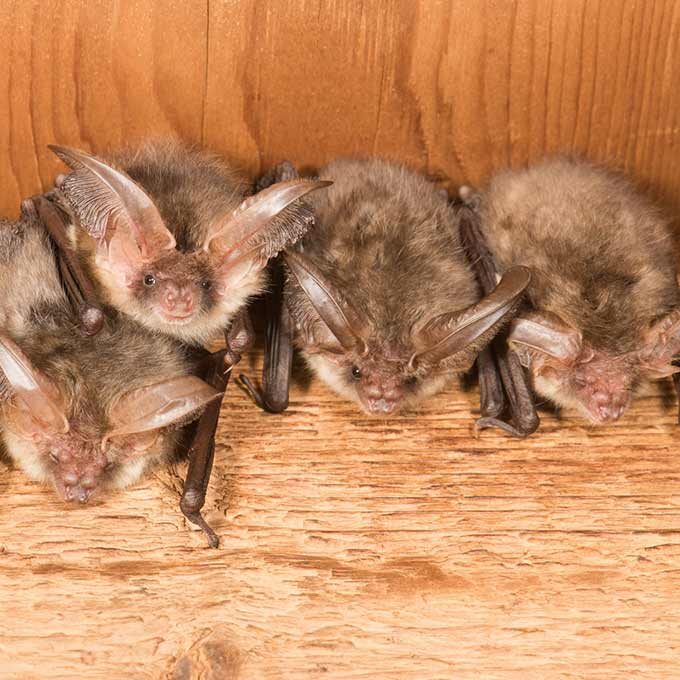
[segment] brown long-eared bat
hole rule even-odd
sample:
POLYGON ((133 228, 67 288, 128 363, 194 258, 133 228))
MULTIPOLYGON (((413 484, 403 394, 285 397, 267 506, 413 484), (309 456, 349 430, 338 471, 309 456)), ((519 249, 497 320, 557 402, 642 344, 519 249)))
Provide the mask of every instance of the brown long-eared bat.
POLYGON ((114 310, 99 306, 90 282, 67 244, 65 216, 50 200, 40 196, 22 203, 22 216, 16 223, 0 222, 0 319, 0 417, 3 439, 10 455, 32 478, 51 482, 64 500, 86 502, 92 495, 134 482, 145 470, 176 452, 178 445, 189 446, 189 468, 180 506, 187 518, 205 530, 212 546, 218 539, 200 515, 213 457, 213 424, 228 377, 226 361, 233 362, 250 338, 236 323, 227 334, 230 349, 210 355, 204 350, 187 346, 174 339, 151 331, 114 310), (201 425, 180 435, 179 428, 200 416, 201 425))
POLYGON ((76 227, 70 232, 95 278, 104 301, 145 326, 193 344, 208 342, 225 329, 252 296, 261 291, 265 284, 264 270, 269 258, 301 237, 311 224, 311 215, 299 199, 329 182, 295 179, 248 197, 246 182, 237 172, 208 153, 190 149, 172 140, 147 144, 106 161, 79 150, 56 146, 50 147, 73 171, 58 179, 56 195, 76 227))
POLYGON ((620 175, 580 160, 561 157, 546 160, 525 170, 499 172, 479 195, 463 190, 463 199, 475 205, 489 249, 501 273, 519 265, 529 267, 533 276, 527 291, 527 302, 509 328, 509 345, 529 370, 535 391, 560 406, 573 407, 595 424, 618 419, 627 408, 636 389, 643 381, 670 376, 679 370, 672 361, 680 349, 680 304, 670 228, 657 207, 620 175))
MULTIPOLYGON (((259 394, 245 381, 263 407, 278 412, 287 406, 291 335, 310 368, 336 392, 358 403, 365 413, 385 417, 417 403, 441 389, 455 375, 469 369, 479 353, 517 309, 530 277, 527 269, 519 267, 508 270, 496 288, 484 296, 462 248, 458 216, 445 197, 422 176, 402 166, 378 159, 366 160, 337 160, 320 171, 319 178, 333 180, 333 186, 309 197, 316 225, 295 247, 287 249, 279 282, 285 281, 283 303, 271 313, 262 390, 259 394)), ((263 181, 289 180, 296 173, 290 164, 282 164, 263 181)), ((271 295, 272 304, 283 297, 280 289, 271 295)))

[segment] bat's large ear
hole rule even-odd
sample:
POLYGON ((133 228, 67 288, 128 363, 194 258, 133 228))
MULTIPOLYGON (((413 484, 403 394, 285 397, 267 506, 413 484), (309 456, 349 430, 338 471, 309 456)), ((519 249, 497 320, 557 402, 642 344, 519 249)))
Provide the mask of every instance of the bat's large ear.
MULTIPOLYGON (((302 289, 324 326, 320 331, 321 337, 310 337, 309 345, 337 353, 352 352, 365 355, 368 350, 366 340, 367 324, 360 314, 345 300, 340 297, 332 285, 312 263, 296 254, 288 252, 284 255, 291 279, 302 289)), ((319 335, 319 329, 310 328, 311 335, 319 335)))
POLYGON ((8 387, 5 406, 8 410, 7 416, 13 430, 30 439, 47 438, 69 431, 69 423, 63 408, 62 399, 58 390, 49 379, 34 367, 28 358, 14 342, 4 334, 0 334, 0 368, 8 387))
POLYGON ((114 404, 109 413, 110 430, 103 441, 114 437, 153 434, 151 438, 142 436, 141 440, 151 445, 155 439, 155 435, 160 429, 172 426, 179 427, 193 421, 210 402, 222 394, 197 377, 185 375, 135 389, 125 394, 114 404))
POLYGON ((546 314, 533 313, 529 316, 514 319, 511 325, 508 340, 511 346, 517 353, 523 365, 529 367, 533 354, 544 355, 565 364, 570 364, 576 361, 580 355, 583 347, 582 336, 577 330, 546 314))
POLYGON ((643 347, 639 354, 640 361, 643 368, 651 378, 660 378, 674 374, 680 370, 680 366, 676 366, 672 363, 680 352, 680 310, 674 310, 656 322, 645 335, 643 347))
POLYGON ((99 262, 113 271, 127 285, 145 262, 151 262, 176 246, 175 239, 166 227, 154 203, 144 190, 125 173, 106 164, 97 158, 82 151, 58 146, 49 146, 51 150, 74 171, 61 180, 60 188, 74 210, 82 227, 99 242, 97 257, 99 262))
POLYGON ((313 223, 313 215, 307 207, 300 203, 300 199, 311 192, 330 185, 331 181, 309 180, 293 180, 275 184, 246 199, 230 214, 216 221, 209 230, 203 249, 219 258, 223 289, 234 285, 251 271, 264 268, 270 258, 302 237, 313 223))
POLYGON ((512 317, 520 304, 523 292, 529 284, 531 277, 529 270, 523 267, 516 267, 507 271, 496 288, 479 302, 460 312, 442 314, 428 321, 423 327, 414 331, 414 344, 423 348, 415 352, 410 361, 413 368, 420 364, 432 365, 447 359, 456 358, 456 364, 462 368, 468 368, 479 353, 498 331, 503 323, 512 317))

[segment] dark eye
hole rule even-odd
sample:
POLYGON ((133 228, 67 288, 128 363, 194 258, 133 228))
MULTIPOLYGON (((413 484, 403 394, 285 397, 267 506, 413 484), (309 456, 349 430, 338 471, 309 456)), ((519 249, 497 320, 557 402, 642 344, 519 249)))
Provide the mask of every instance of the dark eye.
POLYGON ((143 282, 145 286, 150 287, 155 285, 156 281, 155 277, 151 274, 148 274, 144 276, 143 282))
POLYGON ((352 376, 354 380, 358 380, 361 376, 362 375, 361 370, 358 366, 352 366, 351 371, 352 376))
POLYGON ((415 376, 408 376, 405 380, 404 382, 406 386, 412 387, 416 385, 418 381, 417 377, 415 376))
POLYGON ((210 290, 212 286, 212 282, 208 280, 203 280, 205 281, 201 281, 200 285, 202 289, 207 290, 205 291, 210 290))

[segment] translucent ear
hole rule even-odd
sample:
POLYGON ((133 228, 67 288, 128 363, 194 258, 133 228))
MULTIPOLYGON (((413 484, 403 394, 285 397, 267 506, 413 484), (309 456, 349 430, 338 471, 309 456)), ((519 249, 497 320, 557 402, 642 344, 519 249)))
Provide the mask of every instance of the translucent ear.
POLYGON ((124 394, 112 407, 109 414, 110 429, 104 441, 114 437, 141 434, 171 426, 179 427, 192 421, 199 415, 208 403, 220 396, 219 392, 195 376, 181 376, 142 387, 124 394))
POLYGON ((674 374, 680 370, 680 366, 675 366, 672 362, 680 353, 680 310, 674 310, 655 323, 645 335, 643 347, 639 354, 639 358, 643 368, 651 378, 660 378, 674 374))
POLYGON ((69 428, 68 420, 64 412, 60 393, 50 380, 34 367, 28 358, 8 336, 0 333, 0 368, 9 387, 10 394, 9 417, 16 428, 25 436, 31 438, 48 437, 67 432, 69 428))
POLYGON ((346 301, 341 301, 339 295, 330 282, 326 279, 318 268, 309 261, 293 253, 286 253, 285 258, 292 279, 299 285, 306 297, 330 335, 338 342, 342 350, 355 352, 362 356, 367 352, 365 337, 367 324, 358 312, 346 301))
POLYGON ((175 247, 175 239, 165 226, 156 206, 142 188, 123 172, 82 151, 56 146, 49 146, 51 150, 75 171, 61 179, 59 187, 73 208, 82 227, 93 237, 99 241, 97 256, 100 264, 108 267, 124 281, 136 274, 144 262, 151 262, 175 247))
POLYGON ((506 272, 496 288, 487 296, 463 311, 442 314, 432 319, 414 333, 414 345, 424 347, 413 355, 410 362, 412 366, 422 363, 431 365, 455 356, 459 358, 461 367, 468 367, 477 355, 494 336, 504 322, 511 318, 517 309, 524 291, 529 284, 531 277, 529 270, 523 267, 515 267, 506 272))
POLYGON ((573 363, 580 356, 582 349, 582 337, 578 331, 546 315, 536 313, 528 317, 517 318, 513 320, 508 337, 508 341, 518 353, 524 365, 528 365, 530 361, 529 357, 531 352, 537 352, 551 357, 567 364, 573 363))
POLYGON ((232 286, 254 269, 262 269, 270 258, 302 237, 313 223, 313 217, 308 208, 299 202, 306 194, 332 184, 328 181, 306 180, 294 180, 275 184, 244 200, 238 208, 211 226, 203 248, 219 258, 223 286, 232 286))

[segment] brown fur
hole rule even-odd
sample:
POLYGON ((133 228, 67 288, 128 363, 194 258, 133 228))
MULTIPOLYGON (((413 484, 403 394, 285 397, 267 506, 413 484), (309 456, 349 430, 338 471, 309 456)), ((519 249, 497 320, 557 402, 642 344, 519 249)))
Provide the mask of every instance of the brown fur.
MULTIPOLYGON (((202 343, 212 339, 227 326, 237 311, 265 286, 263 269, 267 258, 298 238, 308 228, 309 218, 291 206, 269 222, 266 229, 246 245, 252 248, 255 265, 249 269, 245 266, 243 277, 230 278, 234 271, 222 269, 224 255, 216 244, 215 251, 206 252, 204 248, 210 230, 225 221, 249 194, 248 185, 241 175, 211 154, 187 147, 175 141, 167 140, 148 143, 138 148, 115 154, 106 163, 124 172, 144 190, 157 208, 165 227, 175 239, 176 247, 147 263, 134 273, 135 280, 126 285, 97 258, 97 241, 83 229, 73 229, 73 235, 79 251, 98 281, 100 294, 113 306, 143 325, 190 343, 202 343), (168 318, 166 301, 170 290, 178 299, 188 301, 177 305, 177 318, 168 318), (154 282, 145 287, 145 279, 154 282)), ((74 179, 77 173, 72 173, 60 186, 61 203, 82 221, 95 214, 98 200, 95 193, 88 191, 86 170, 82 181, 74 179)))
POLYGON ((178 342, 150 332, 110 310, 106 324, 96 337, 83 337, 74 319, 61 287, 53 252, 42 225, 26 214, 16 223, 0 222, 0 294, 3 300, 1 329, 16 342, 31 361, 59 390, 71 430, 65 435, 56 436, 45 448, 14 435, 8 427, 13 416, 12 393, 0 371, 0 396, 3 437, 9 453, 31 477, 59 485, 62 470, 48 458, 51 449, 68 448, 80 465, 98 469, 102 476, 99 486, 120 486, 132 482, 149 465, 174 452, 176 435, 172 428, 167 429, 143 456, 130 450, 135 443, 135 436, 129 436, 114 442, 103 460, 100 455, 100 445, 111 425, 109 418, 110 409, 121 395, 136 388, 189 373, 193 369, 195 360, 178 342))
POLYGON ((527 294, 534 307, 553 313, 570 325, 581 330, 585 340, 600 349, 618 353, 629 351, 639 346, 641 334, 652 322, 679 305, 670 231, 656 207, 636 191, 625 178, 583 162, 557 158, 532 167, 525 171, 500 173, 491 180, 482 205, 482 218, 489 245, 502 269, 520 263, 530 267, 534 275, 527 294))
POLYGON ((501 270, 520 264, 532 269, 532 282, 527 292, 534 313, 577 331, 582 337, 583 351, 571 367, 535 354, 532 367, 536 389, 559 404, 585 406, 590 418, 599 419, 597 408, 605 406, 605 419, 617 418, 628 403, 629 395, 642 377, 639 354, 648 342, 650 327, 678 307, 679 301, 670 230, 658 209, 622 176, 582 161, 559 157, 547 160, 526 170, 502 172, 493 177, 482 195, 480 212, 487 241, 501 270))
POLYGON ((321 170, 320 178, 333 180, 334 184, 326 191, 310 196, 315 216, 315 227, 300 243, 303 256, 317 266, 332 285, 336 295, 357 310, 366 324, 364 334, 368 347, 367 357, 325 351, 329 340, 324 326, 304 295, 290 278, 288 301, 297 329, 297 342, 312 367, 339 393, 364 403, 373 386, 393 393, 400 402, 415 402, 440 388, 451 368, 445 361, 440 366, 417 370, 407 365, 416 348, 413 331, 436 315, 464 309, 479 299, 479 290, 461 247, 456 216, 443 195, 422 176, 402 166, 377 159, 335 161, 321 170), (362 377, 357 381, 351 374, 352 365, 362 370, 362 377))

